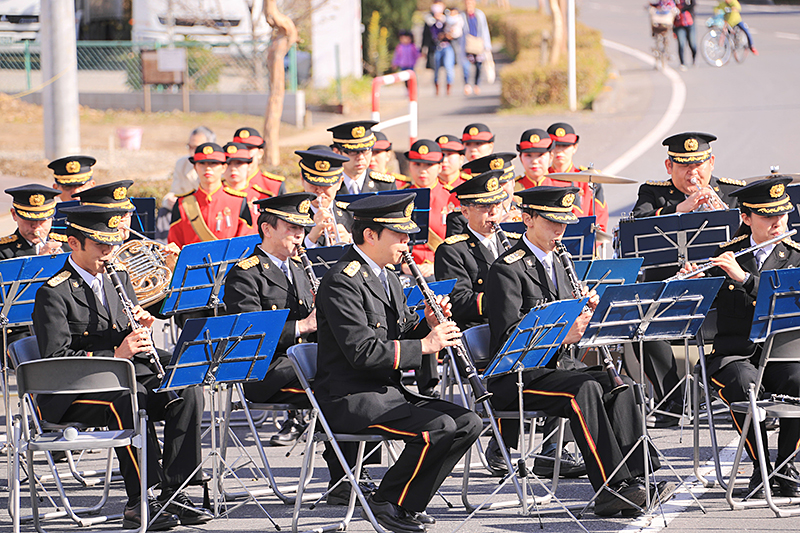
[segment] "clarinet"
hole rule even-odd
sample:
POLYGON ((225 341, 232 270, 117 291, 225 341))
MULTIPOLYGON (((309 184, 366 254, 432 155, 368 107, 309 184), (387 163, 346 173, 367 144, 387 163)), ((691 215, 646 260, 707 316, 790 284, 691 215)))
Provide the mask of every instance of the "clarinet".
POLYGON ((507 236, 498 223, 492 222, 492 224, 494 231, 498 236, 505 251, 508 251, 511 247, 511 245, 507 237, 507 236))
MULTIPOLYGON (((484 385, 478 376, 474 366, 462 342, 459 340, 455 347, 455 359, 459 372, 463 376, 469 381, 476 403, 483 402, 492 396, 492 393, 486 390, 484 385)), ((409 268, 427 304, 433 311, 435 318, 439 323, 443 323, 448 320, 444 315, 442 309, 436 301, 434 293, 428 286, 418 267, 414 261, 411 252, 405 251, 402 256, 403 260, 409 268)))
POLYGON ((313 266, 308 257, 305 249, 298 245, 296 252, 299 257, 300 257, 304 272, 311 286, 311 291, 314 296, 317 294, 320 283, 313 269, 313 266))
MULTIPOLYGON (((556 241, 556 247, 555 252, 562 264, 567 274, 571 287, 572 294, 576 298, 580 298, 582 293, 582 285, 575 270, 571 255, 564 244, 560 241, 556 241)), ((607 346, 600 346, 599 348, 603 358, 603 363, 613 387, 610 394, 616 394, 628 388, 628 385, 623 382, 613 362, 613 360, 607 346)), ((588 305, 584 310, 588 310, 588 305)))
MULTIPOLYGON (((124 311, 133 329, 138 329, 143 327, 134 317, 134 305, 128 296, 114 265, 110 260, 106 264, 106 271, 110 278, 120 300, 124 311)), ((148 360, 156 368, 156 374, 159 380, 163 379, 165 375, 165 371, 155 348, 152 344, 150 349, 146 354, 148 360)), ((174 391, 166 391, 169 399, 166 405, 167 409, 185 400, 174 391)), ((138 357, 139 353, 134 356, 138 357)))

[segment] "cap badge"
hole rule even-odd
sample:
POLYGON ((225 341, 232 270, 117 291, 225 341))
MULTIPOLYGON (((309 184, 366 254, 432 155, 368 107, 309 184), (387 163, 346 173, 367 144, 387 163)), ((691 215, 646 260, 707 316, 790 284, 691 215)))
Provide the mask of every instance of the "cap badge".
POLYGON ((448 140, 447 136, 442 136, 437 139, 437 143, 440 144, 445 144, 449 141, 448 140))
POLYGON ((561 204, 562 202, 562 206, 567 207, 572 206, 575 199, 575 195, 572 193, 567 193, 562 199, 561 204))
POLYGON ((240 132, 239 137, 242 139, 246 139, 250 137, 250 132, 246 130, 244 130, 240 132))
POLYGON ((405 218, 410 218, 413 212, 414 208, 414 203, 410 202, 406 207, 404 213, 405 218))
POLYGON ((119 225, 122 219, 122 217, 118 215, 111 217, 108 222, 108 227, 113 228, 117 228, 119 225))
POLYGON ((364 137, 366 133, 366 128, 362 126, 358 126, 353 128, 352 127, 351 134, 354 139, 359 139, 364 137))
POLYGON ((425 155, 429 153, 429 148, 425 145, 423 145, 419 147, 418 152, 421 155, 425 155))
POLYGON ((331 166, 331 165, 329 161, 321 160, 322 161, 317 161, 314 166, 317 171, 324 172, 329 170, 331 166))
POLYGON ((530 137, 530 142, 533 143, 538 143, 540 140, 540 136, 539 138, 538 134, 532 134, 530 137))
POLYGON ((687 151, 692 152, 697 150, 699 146, 699 144, 697 140, 693 138, 688 138, 684 143, 684 147, 687 151))
POLYGON ((213 147, 209 146, 205 146, 202 151, 203 154, 208 155, 212 154, 214 150, 213 147))
POLYGON ((81 166, 79 162, 77 161, 71 161, 66 164, 65 168, 67 172, 71 174, 78 173, 80 170, 81 166))
POLYGON ((473 127, 469 129, 468 133, 470 136, 474 136, 478 134, 479 133, 479 129, 477 127, 473 127))
POLYGON ((563 128, 558 128, 557 130, 556 128, 555 135, 558 137, 563 137, 566 133, 565 129, 563 128))
POLYGON ((237 153, 238 149, 236 146, 228 146, 226 150, 227 153, 229 154, 233 154, 237 153))
POLYGON ((310 200, 306 199, 300 203, 298 207, 298 211, 303 214, 307 214, 308 213, 311 206, 311 204, 310 200))
POLYGON ((495 158, 489 163, 490 170, 502 170, 504 165, 504 160, 501 158, 495 158))
POLYGON ((782 184, 777 184, 770 188, 770 196, 773 198, 779 198, 784 195, 785 190, 785 186, 782 184))
POLYGON ((125 187, 117 187, 113 192, 113 198, 116 200, 122 200, 126 197, 127 193, 127 188, 125 187))
POLYGON ((29 197, 29 204, 32 206, 36 207, 44 205, 45 199, 44 195, 40 194, 35 194, 29 197))
POLYGON ((487 182, 486 187, 487 192, 493 192, 498 190, 499 188, 499 181, 497 178, 493 177, 494 178, 490 178, 487 182))

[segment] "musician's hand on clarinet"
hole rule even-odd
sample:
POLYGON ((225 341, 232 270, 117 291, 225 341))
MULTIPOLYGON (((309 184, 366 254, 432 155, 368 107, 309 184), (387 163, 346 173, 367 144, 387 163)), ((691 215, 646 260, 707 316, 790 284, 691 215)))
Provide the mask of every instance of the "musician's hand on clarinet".
MULTIPOLYGON (((452 314, 449 296, 445 295, 436 295, 435 299, 441 310, 445 318, 449 318, 452 314)), ((437 326, 439 323, 432 310, 426 303, 425 310, 425 317, 427 322, 431 329, 437 326)))
POLYGON ((132 359, 136 354, 152 351, 152 342, 148 328, 143 327, 135 330, 125 337, 119 347, 114 350, 114 358, 132 359))
POLYGON ((134 318, 145 328, 151 328, 155 321, 155 318, 150 313, 146 311, 139 305, 138 305, 133 308, 134 318))
POLYGON ((297 329, 299 334, 302 335, 313 332, 317 331, 316 308, 314 308, 309 316, 297 322, 297 329))
MULTIPOLYGON (((695 270, 699 268, 699 265, 689 262, 687 262, 681 269, 678 274, 682 276, 686 276, 695 270)), ((692 276, 687 277, 687 279, 696 279, 705 276, 704 272, 700 272, 692 276)))
POLYGON ((596 290, 592 289, 591 291, 585 291, 584 297, 587 296, 589 297, 587 304, 590 309, 594 311, 599 303, 600 299, 599 295, 597 294, 596 290))
POLYGON ((421 339, 422 347, 422 354, 429 354, 436 353, 445 348, 452 347, 456 345, 461 336, 461 333, 458 327, 454 322, 447 321, 432 327, 430 332, 425 338, 421 339))
POLYGON ((746 273, 737 262, 733 252, 726 252, 716 257, 712 257, 709 261, 716 266, 721 267, 731 279, 738 282, 743 282, 746 277, 746 273))
POLYGON ((592 317, 592 313, 588 312, 582 312, 575 321, 566 336, 562 344, 576 344, 582 337, 592 317))

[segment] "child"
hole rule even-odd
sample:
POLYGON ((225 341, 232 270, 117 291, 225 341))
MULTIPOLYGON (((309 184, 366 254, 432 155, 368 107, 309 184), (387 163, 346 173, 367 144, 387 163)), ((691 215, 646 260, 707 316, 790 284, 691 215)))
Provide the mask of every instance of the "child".
POLYGON ((413 42, 413 38, 410 31, 405 30, 400 32, 399 37, 399 44, 396 46, 392 62, 392 66, 400 70, 413 70, 420 55, 420 52, 413 42))

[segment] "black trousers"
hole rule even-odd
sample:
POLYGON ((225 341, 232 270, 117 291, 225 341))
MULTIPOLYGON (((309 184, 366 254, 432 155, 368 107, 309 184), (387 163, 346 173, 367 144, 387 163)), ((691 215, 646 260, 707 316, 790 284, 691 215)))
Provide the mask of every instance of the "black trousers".
MULTIPOLYGON (((749 361, 734 361, 726 365, 713 375, 711 379, 719 389, 719 396, 728 404, 739 401, 746 401, 750 385, 755 383, 759 369, 749 361)), ((784 394, 796 397, 800 397, 800 362, 780 362, 776 361, 767 364, 762 381, 762 388, 757 394, 769 393, 784 394)), ((778 441, 778 464, 791 455, 800 445, 800 419, 786 418, 780 420, 780 429, 778 441)), ((754 430, 752 423, 747 435, 745 448, 754 462, 758 460, 754 430)), ((737 430, 741 433, 746 415, 732 413, 737 430)), ((765 424, 761 423, 760 428, 764 445, 768 443, 765 424)))
MULTIPOLYGON (((611 382, 605 370, 565 370, 545 371, 534 369, 523 372, 523 393, 524 409, 542 411, 551 416, 568 418, 576 442, 584 458, 588 476, 596 491, 608 480, 611 485, 643 474, 644 460, 643 447, 640 443, 613 477, 608 479, 612 472, 636 443, 641 434, 642 420, 640 408, 636 404, 632 386, 615 395, 608 394, 612 388, 611 382)), ((515 447, 519 436, 519 419, 501 419, 500 431, 507 447, 515 447)), ((489 381, 489 390, 506 390, 510 387, 516 388, 517 374, 509 374, 489 381)), ((508 405, 493 405, 498 411, 514 411, 519 408, 516 398, 508 405)), ((654 450, 649 450, 653 470, 660 468, 660 463, 654 450)), ((625 377, 626 384, 632 385, 632 380, 625 377)))
MULTIPOLYGON (((200 425, 203 409, 203 396, 201 387, 189 387, 179 392, 185 400, 167 410, 166 405, 169 400, 167 394, 152 392, 160 382, 155 375, 140 377, 137 391, 139 407, 145 409, 148 414, 147 441, 147 487, 160 483, 162 488, 176 488, 184 482, 200 462, 201 458, 200 425), (163 455, 158 441, 153 421, 161 419, 165 422, 163 455)), ((112 429, 134 428, 134 415, 131 411, 130 400, 127 393, 117 393, 83 394, 72 403, 58 423, 78 422, 90 425, 106 426, 112 429)), ((140 470, 134 449, 130 446, 115 449, 129 501, 134 502, 140 499, 140 470)))
MULTIPOLYGON (((645 355, 644 360, 644 368, 645 374, 653 386, 656 401, 661 401, 680 381, 676 361, 670 343, 666 341, 649 341, 643 343, 645 355)), ((641 362, 638 342, 632 343, 635 356, 641 362)), ((681 395, 681 390, 677 388, 670 398, 679 402, 681 395)))
POLYGON ((377 494, 379 498, 392 502, 412 512, 424 511, 440 486, 466 451, 477 439, 482 428, 482 420, 473 412, 442 399, 419 400, 411 405, 411 415, 385 423, 370 426, 361 433, 382 435, 405 441, 405 447, 395 464, 386 472, 380 484, 377 494))

